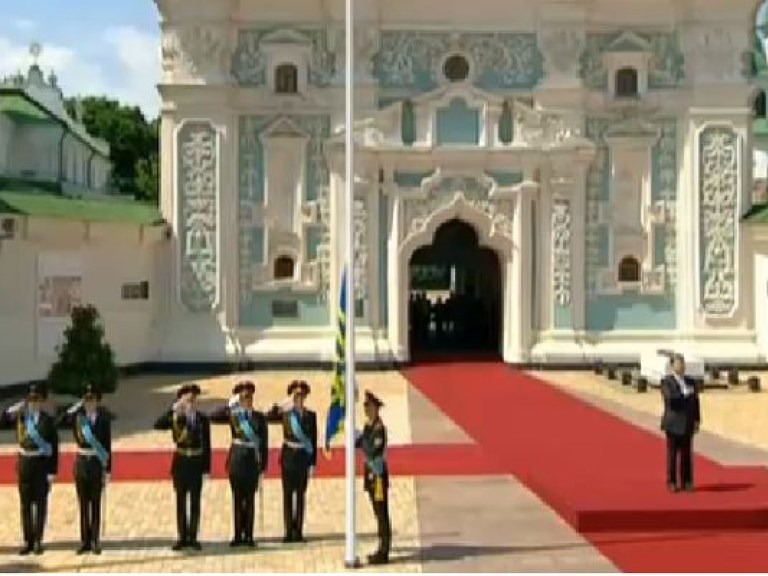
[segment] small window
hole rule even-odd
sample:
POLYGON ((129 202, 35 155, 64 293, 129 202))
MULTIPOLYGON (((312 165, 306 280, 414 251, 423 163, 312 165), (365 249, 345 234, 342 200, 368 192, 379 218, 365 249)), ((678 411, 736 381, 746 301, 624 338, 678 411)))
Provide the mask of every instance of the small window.
POLYGON ((280 256, 275 260, 274 267, 274 280, 293 279, 294 275, 294 260, 289 256, 280 256))
POLYGON ((618 272, 618 281, 625 283, 635 283, 640 281, 640 265, 638 260, 631 256, 626 256, 620 261, 618 272))
POLYGON ((279 64, 275 70, 275 92, 282 94, 296 94, 298 91, 298 72, 297 67, 293 64, 279 64))
POLYGON ((633 98, 638 96, 639 89, 638 84, 638 74, 636 69, 629 67, 620 69, 616 72, 615 83, 615 92, 617 97, 633 98))
POLYGON ((121 290, 121 296, 123 300, 149 300, 149 281, 143 281, 136 283, 127 283, 122 285, 121 290))
POLYGON ((446 78, 447 79, 452 82, 458 82, 466 80, 469 75, 469 63, 464 56, 456 54, 447 58, 443 66, 443 71, 446 78))
POLYGON ((764 91, 760 90, 756 96, 753 103, 753 108, 754 116, 761 119, 766 117, 766 94, 764 91))

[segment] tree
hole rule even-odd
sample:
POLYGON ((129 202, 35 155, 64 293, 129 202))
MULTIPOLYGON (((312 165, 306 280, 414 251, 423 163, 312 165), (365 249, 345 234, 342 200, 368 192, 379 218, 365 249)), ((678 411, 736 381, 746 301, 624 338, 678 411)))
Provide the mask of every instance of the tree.
POLYGON ((139 159, 137 164, 136 193, 136 198, 140 200, 149 201, 157 204, 159 200, 160 171, 158 154, 155 153, 144 159, 139 159))
MULTIPOLYGON (((83 114, 82 121, 89 133, 108 142, 110 146, 110 156, 113 166, 113 182, 118 191, 123 194, 132 194, 138 199, 156 199, 158 194, 150 195, 159 186, 159 169, 155 173, 158 178, 158 184, 151 185, 146 179, 152 172, 152 155, 157 156, 159 152, 159 120, 148 121, 138 106, 128 106, 109 98, 92 96, 79 99, 83 114)), ((75 100, 70 99, 66 102, 71 113, 75 108, 75 100)))
POLYGON ((85 384, 92 383, 105 393, 110 393, 116 390, 118 378, 118 371, 111 346, 104 340, 104 330, 97 309, 91 305, 74 307, 71 313, 71 324, 65 329, 63 345, 58 349, 59 357, 50 370, 48 379, 51 390, 56 393, 73 395, 79 397, 84 390, 85 384))

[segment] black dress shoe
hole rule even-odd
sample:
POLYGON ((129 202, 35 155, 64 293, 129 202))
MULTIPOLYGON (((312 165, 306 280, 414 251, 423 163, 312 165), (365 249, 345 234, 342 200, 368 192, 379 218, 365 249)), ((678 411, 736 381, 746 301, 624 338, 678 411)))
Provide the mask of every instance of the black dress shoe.
POLYGON ((81 555, 87 552, 91 551, 91 545, 89 544, 82 544, 75 554, 80 555, 81 555))
POLYGON ((185 547, 185 543, 181 541, 178 541, 174 543, 172 547, 171 546, 172 551, 180 551, 185 547))
POLYGON ((231 542, 230 540, 229 546, 232 547, 232 548, 241 546, 243 543, 243 541, 242 540, 238 538, 234 538, 231 542))
POLYGON ((34 545, 33 550, 34 554, 37 555, 41 555, 43 552, 43 548, 42 544, 39 542, 34 545))
POLYGON ((694 485, 691 483, 689 483, 685 485, 684 489, 685 491, 690 493, 695 491, 694 485))
POLYGON ((24 556, 29 555, 33 550, 33 546, 30 544, 28 544, 19 550, 18 554, 24 556))
POLYGON ((196 540, 195 540, 188 543, 188 547, 196 551, 201 551, 202 547, 200 543, 196 540))
POLYGON ((102 550, 99 544, 94 544, 92 550, 93 554, 98 555, 100 555, 102 551, 102 550))
POLYGON ((256 548, 256 543, 254 539, 252 538, 246 538, 243 543, 244 546, 251 548, 256 548))
POLYGON ((368 563, 372 565, 381 565, 388 564, 388 556, 378 552, 368 556, 368 563))
POLYGON ((674 493, 680 492, 679 491, 679 489, 677 485, 673 483, 668 483, 667 487, 668 487, 669 492, 674 493))
POLYGON ((294 540, 293 535, 289 534, 288 534, 284 536, 282 540, 283 543, 290 543, 294 542, 294 540))

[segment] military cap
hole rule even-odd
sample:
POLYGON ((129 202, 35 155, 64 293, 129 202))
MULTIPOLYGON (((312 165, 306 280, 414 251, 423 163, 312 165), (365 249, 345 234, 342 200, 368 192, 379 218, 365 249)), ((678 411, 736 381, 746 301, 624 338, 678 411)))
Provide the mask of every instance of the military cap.
POLYGON ((250 394, 254 394, 256 389, 255 384, 251 381, 240 381, 233 389, 233 394, 244 394, 242 393, 250 394))
POLYGON ((177 399, 179 399, 188 394, 192 394, 196 396, 201 394, 201 390, 197 384, 186 384, 181 386, 178 390, 176 395, 177 399))
POLYGON ((28 389, 27 396, 28 398, 37 397, 44 399, 47 398, 47 389, 44 384, 38 383, 31 383, 28 389))
POLYGON ((296 393, 300 393, 304 395, 309 395, 311 390, 309 385, 306 381, 302 380, 293 380, 289 385, 287 389, 287 394, 292 395, 296 393))
POLYGON ((93 398, 97 400, 100 400, 102 396, 101 391, 94 385, 90 383, 86 383, 84 390, 82 394, 82 399, 86 400, 87 399, 93 398))
POLYGON ((364 405, 372 405, 376 407, 376 408, 380 408, 384 406, 384 403, 375 395, 369 391, 366 391, 365 394, 364 405))

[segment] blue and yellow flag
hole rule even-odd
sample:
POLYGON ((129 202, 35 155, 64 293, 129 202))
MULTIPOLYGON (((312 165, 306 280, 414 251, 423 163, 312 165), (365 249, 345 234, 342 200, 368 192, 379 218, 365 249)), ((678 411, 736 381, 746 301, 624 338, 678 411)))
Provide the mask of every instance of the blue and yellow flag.
POLYGON ((342 276, 340 295, 340 302, 338 310, 338 323, 335 348, 334 373, 331 394, 331 400, 327 416, 325 439, 325 452, 328 456, 331 442, 336 435, 343 431, 345 416, 345 406, 346 402, 345 393, 346 356, 347 286, 347 270, 345 266, 342 276))

